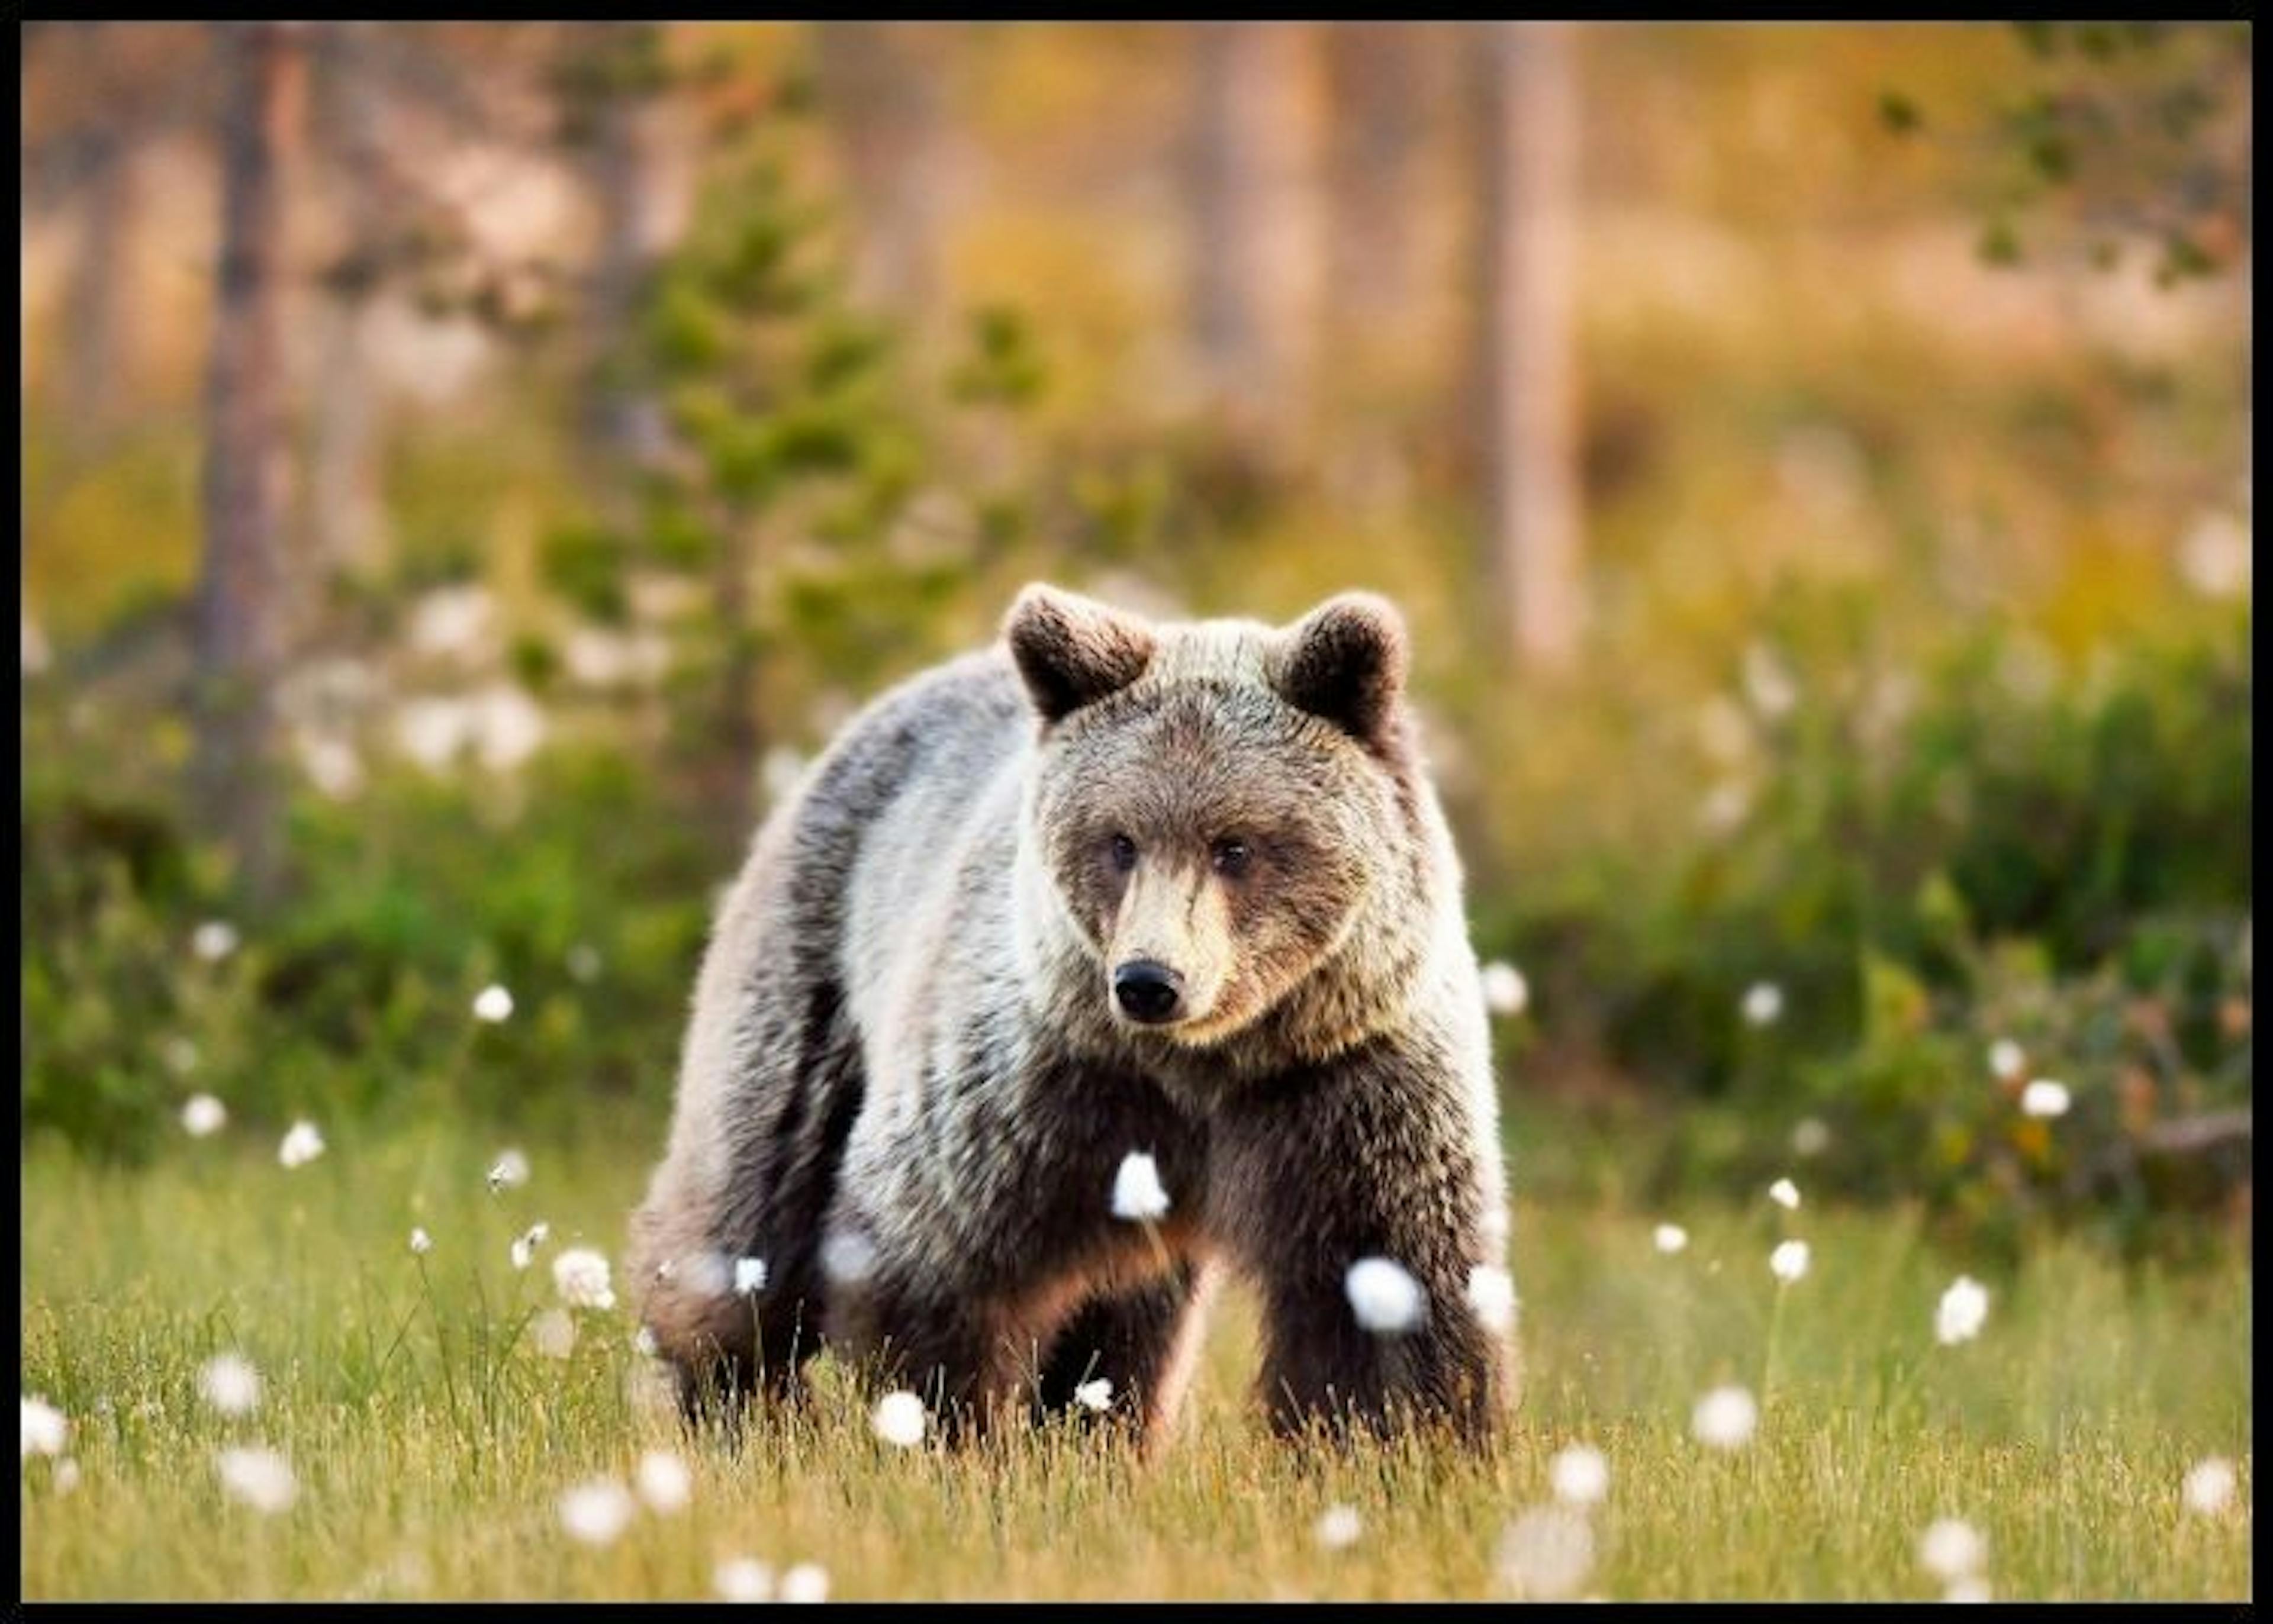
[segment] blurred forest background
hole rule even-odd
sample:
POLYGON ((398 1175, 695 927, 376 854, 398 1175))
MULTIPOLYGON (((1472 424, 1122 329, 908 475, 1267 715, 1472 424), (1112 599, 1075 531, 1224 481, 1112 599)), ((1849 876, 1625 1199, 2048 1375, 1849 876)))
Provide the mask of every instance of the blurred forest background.
POLYGON ((1992 1243, 2075 1221, 2128 1248, 2197 1245, 2247 1216, 2250 1154, 2250 34, 2247 25, 1789 26, 22 24, 22 1126, 108 1160, 157 1154, 199 1090, 260 1132, 310 1115, 335 1137, 434 1114, 658 1146, 707 915, 769 800, 882 685, 987 638, 1017 584, 1040 576, 1158 612, 1288 617, 1346 586, 1391 593, 1413 619, 1428 745, 1463 842, 1478 948, 1522 974, 1499 1023, 1518 1190, 1638 1199, 1797 1173, 1820 1199, 1910 1198, 1992 1243), (489 983, 511 991, 511 1020, 469 1017, 489 983), (2064 1112, 2022 1109, 2029 1082, 2064 1084, 2064 1112))

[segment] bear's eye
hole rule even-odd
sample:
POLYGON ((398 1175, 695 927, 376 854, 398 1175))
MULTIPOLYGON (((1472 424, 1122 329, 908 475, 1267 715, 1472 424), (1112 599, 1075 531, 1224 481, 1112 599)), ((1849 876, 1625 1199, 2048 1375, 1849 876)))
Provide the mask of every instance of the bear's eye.
POLYGON ((1247 842, 1235 836, 1217 841, 1212 847, 1212 858, 1216 872, 1227 877, 1235 878, 1244 874, 1249 865, 1251 852, 1247 842))
POLYGON ((1115 833, 1111 838, 1109 847, 1112 862, 1116 871, 1126 873, 1135 867, 1137 857, 1137 849, 1134 842, 1123 834, 1115 833))

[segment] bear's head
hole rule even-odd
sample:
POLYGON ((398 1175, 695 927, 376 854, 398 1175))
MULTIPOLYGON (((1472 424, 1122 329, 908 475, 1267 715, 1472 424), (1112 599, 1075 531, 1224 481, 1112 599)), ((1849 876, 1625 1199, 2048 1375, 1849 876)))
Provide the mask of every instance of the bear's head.
MULTIPOLYGON (((1411 917, 1421 862, 1404 685, 1408 655, 1402 620, 1386 600, 1361 593, 1333 597, 1283 630, 1242 620, 1159 624, 1052 587, 1028 587, 1005 621, 1005 637, 1039 722, 1039 743, 1024 807, 1024 851, 1079 947, 1095 998, 1132 1042, 1152 1034, 1186 1049, 1216 1044, 1263 1020, 1332 961, 1346 982, 1353 938, 1387 917, 1411 917)), ((1334 1002, 1368 996, 1362 986, 1334 992, 1334 1002)))

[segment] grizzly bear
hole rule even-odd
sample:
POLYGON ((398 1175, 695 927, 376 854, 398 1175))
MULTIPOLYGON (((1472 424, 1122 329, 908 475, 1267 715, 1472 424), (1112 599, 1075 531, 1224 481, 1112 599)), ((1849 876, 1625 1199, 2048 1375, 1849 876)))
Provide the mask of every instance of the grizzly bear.
POLYGON ((1482 1440, 1512 1400, 1501 1156, 1485 1008, 1462 914, 1460 869, 1407 714, 1406 631, 1389 602, 1362 593, 1333 597, 1285 630, 1234 619, 1161 625, 1039 584, 1016 598, 999 645, 916 677, 859 715, 765 822, 720 914, 698 981, 667 1152, 633 1222, 632 1284, 690 1416, 799 1391, 802 1362, 824 1345, 875 1379, 914 1388, 950 1437, 982 1432, 992 1418, 1106 1406, 1153 1444, 1174 1418, 1212 1283, 1227 1268, 1254 1284, 1263 1316, 1262 1402, 1281 1431, 1436 1425, 1482 1440))

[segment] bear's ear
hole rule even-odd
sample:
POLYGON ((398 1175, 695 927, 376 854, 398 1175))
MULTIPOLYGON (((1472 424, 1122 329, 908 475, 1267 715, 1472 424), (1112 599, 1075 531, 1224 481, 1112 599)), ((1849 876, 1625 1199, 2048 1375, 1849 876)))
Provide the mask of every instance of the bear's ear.
POLYGON ((1272 667, 1272 680, 1280 695, 1297 708, 1331 721, 1370 746, 1385 747, 1392 742, 1407 670, 1407 640, 1401 616, 1386 599, 1365 592, 1337 595, 1312 610, 1286 632, 1272 667))
POLYGON ((1158 645, 1149 624, 1088 598, 1038 583, 1024 587, 1007 615, 1003 632, 1035 707, 1046 722, 1055 722, 1073 711, 1128 686, 1144 672, 1158 645))

